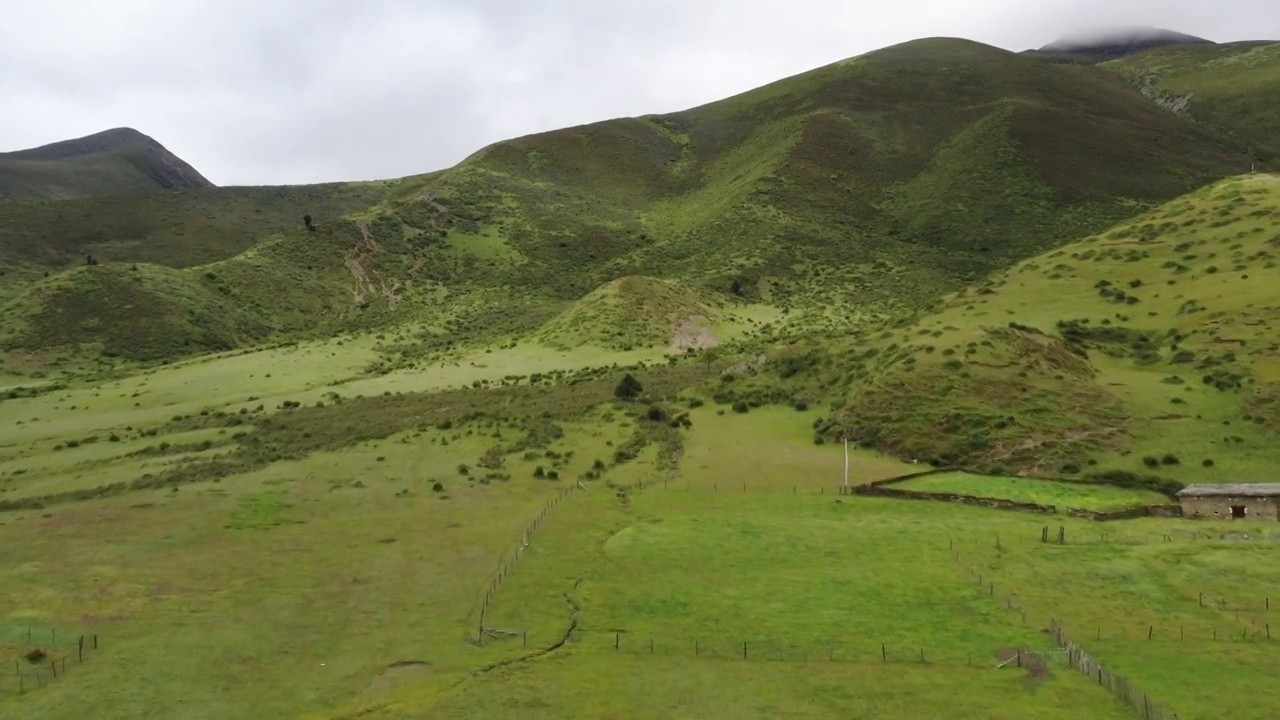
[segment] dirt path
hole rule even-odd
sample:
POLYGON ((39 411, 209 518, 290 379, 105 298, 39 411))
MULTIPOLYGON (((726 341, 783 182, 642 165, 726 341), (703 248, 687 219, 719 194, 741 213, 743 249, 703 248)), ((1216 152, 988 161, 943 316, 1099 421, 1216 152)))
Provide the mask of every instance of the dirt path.
POLYGON ((398 281, 385 281, 372 266, 373 257, 381 248, 364 222, 360 222, 356 224, 361 233, 363 242, 353 247, 344 260, 344 264, 355 279, 355 286, 352 291, 355 303, 363 305, 377 295, 383 295, 392 309, 396 308, 401 300, 402 284, 398 281))
POLYGON ((675 353, 681 353, 691 349, 703 349, 718 346, 720 342, 706 325, 706 319, 700 316, 690 316, 680 323, 673 336, 668 352, 675 353))

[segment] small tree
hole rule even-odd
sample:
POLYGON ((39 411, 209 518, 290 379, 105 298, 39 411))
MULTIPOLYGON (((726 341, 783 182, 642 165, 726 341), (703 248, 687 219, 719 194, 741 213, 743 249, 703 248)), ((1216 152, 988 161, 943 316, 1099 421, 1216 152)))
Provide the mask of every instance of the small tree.
POLYGON ((308 214, 303 216, 303 221, 305 226, 307 230, 312 231, 316 230, 313 224, 313 218, 308 214))
POLYGON ((623 400, 633 400, 639 397, 643 390, 643 386, 632 374, 628 373, 622 379, 616 387, 614 393, 616 398, 623 400))
POLYGON ((712 368, 723 356, 723 351, 717 347, 706 347, 699 352, 699 358, 706 368, 709 375, 712 368))

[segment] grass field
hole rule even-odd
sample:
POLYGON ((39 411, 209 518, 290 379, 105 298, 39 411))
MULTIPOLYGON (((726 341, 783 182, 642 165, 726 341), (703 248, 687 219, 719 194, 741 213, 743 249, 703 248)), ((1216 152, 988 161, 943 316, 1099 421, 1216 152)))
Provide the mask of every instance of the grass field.
MULTIPOLYGON (((45 717, 131 717, 157 711, 185 719, 235 716, 335 718, 362 711, 375 718, 583 715, 725 717, 933 717, 962 699, 959 717, 1129 717, 1130 710, 1063 664, 1040 629, 1050 613, 1078 636, 1101 622, 1102 640, 1080 640, 1148 691, 1192 719, 1201 703, 1151 669, 1167 666, 1134 638, 1144 624, 1209 628, 1187 599, 1202 586, 1243 605, 1270 582, 1266 563, 1231 562, 1223 542, 1154 542, 1164 524, 1106 526, 1108 541, 1095 540, 1099 526, 1068 520, 1068 546, 1040 546, 1038 518, 954 506, 838 496, 843 458, 838 444, 814 444, 813 428, 823 411, 766 405, 743 412, 687 392, 667 401, 672 413, 690 405, 688 427, 677 430, 644 418, 645 404, 609 403, 570 412, 551 389, 522 399, 513 413, 390 433, 212 481, 0 514, 0 541, 10 554, 1 579, 0 651, 11 661, 34 645, 71 663, 52 683, 48 664, 19 661, 24 689, 41 673, 41 685, 18 695, 15 675, 0 675, 0 711, 45 717), (487 586, 549 497, 579 486, 547 516, 487 607, 485 643, 476 645, 477 611, 487 586), (1107 609, 1077 609, 1059 595, 1060 576, 1089 574, 1107 609), (1027 621, 973 579, 973 562, 1035 614, 1027 621), (1048 673, 999 665, 1011 648, 1046 660, 1048 673), (1140 579, 1173 603, 1118 592, 1121 574, 1140 579), (71 641, 95 633, 103 645, 80 665, 71 641), (1169 588, 1169 570, 1191 561, 1201 569, 1169 588), (526 419, 548 412, 559 431, 548 435, 526 419), (1143 564, 1157 550, 1180 563, 1143 564), (634 446, 630 461, 616 462, 617 450, 634 446), (1002 536, 1002 551, 985 547, 993 534, 1002 536), (952 542, 967 561, 953 561, 952 542)), ((443 398, 478 379, 557 363, 517 348, 420 375, 361 377, 373 344, 349 340, 180 363, 136 377, 3 402, 28 418, 8 432, 0 466, 6 497, 93 486, 206 454, 235 456, 254 435, 305 417, 280 405, 334 387, 400 388, 443 398), (172 415, 249 409, 251 420, 238 428, 192 427, 172 415), (124 427, 161 429, 139 438, 124 427), (263 368, 295 369, 268 379, 263 368)), ((1242 656, 1267 671, 1264 646, 1198 639, 1178 645, 1191 659, 1166 661, 1171 672, 1229 673, 1242 656)), ((850 479, 862 482, 910 473, 920 466, 854 448, 850 479)), ((1110 506, 1105 491, 1069 502, 1110 506)), ((1254 541, 1246 547, 1264 558, 1273 545, 1254 541)), ((943 476, 944 481, 982 484, 979 477, 943 476)), ((1237 630, 1221 612, 1223 637, 1237 630)))
POLYGON ((1171 498, 1149 490, 1123 488, 1105 485, 1063 482, 1037 478, 995 477, 977 475, 969 473, 947 473, 910 479, 892 487, 906 490, 960 494, 996 498, 1056 506, 1062 513, 1068 508, 1091 510, 1116 510, 1144 505, 1171 504, 1171 498))

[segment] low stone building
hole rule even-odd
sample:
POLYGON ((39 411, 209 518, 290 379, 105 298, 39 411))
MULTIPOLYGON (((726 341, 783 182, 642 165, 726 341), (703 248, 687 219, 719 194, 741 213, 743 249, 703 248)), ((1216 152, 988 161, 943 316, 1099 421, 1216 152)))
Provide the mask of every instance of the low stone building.
POLYGON ((1184 517, 1196 517, 1228 519, 1280 520, 1280 484, 1196 484, 1190 485, 1177 493, 1184 517))

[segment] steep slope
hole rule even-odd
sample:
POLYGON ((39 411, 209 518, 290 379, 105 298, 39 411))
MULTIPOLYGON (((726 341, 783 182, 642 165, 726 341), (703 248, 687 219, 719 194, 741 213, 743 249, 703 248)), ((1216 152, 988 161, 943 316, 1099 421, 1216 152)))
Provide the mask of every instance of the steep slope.
MULTIPOLYGON (((1116 75, 1092 67, 1055 65, 964 40, 937 38, 899 45, 830 65, 722 101, 670 115, 622 119, 513 139, 484 148, 450 170, 394 183, 336 188, 322 216, 308 204, 281 201, 259 226, 256 203, 296 189, 227 189, 228 221, 197 204, 219 196, 214 189, 169 196, 196 204, 185 210, 134 198, 130 216, 108 203, 98 204, 63 246, 45 240, 65 233, 63 217, 91 202, 7 203, 27 213, 8 225, 10 259, 27 273, 10 284, 10 298, 35 277, 30 259, 56 249, 39 267, 58 271, 95 247, 101 260, 175 265, 224 259, 311 213, 345 246, 313 255, 306 232, 292 231, 215 269, 233 296, 262 297, 259 311, 273 329, 297 328, 303 318, 376 317, 419 327, 413 349, 525 336, 597 289, 624 277, 644 277, 673 283, 699 297, 771 305, 786 312, 786 324, 842 331, 916 307, 1019 259, 1107 226, 1212 180, 1248 169, 1242 151, 1213 130, 1156 106, 1116 75), (323 278, 323 302, 299 305, 289 294, 259 296, 252 258, 323 278), (170 227, 186 223, 203 234, 200 251, 170 227)), ((655 317, 652 333, 667 335, 667 319, 655 317)))
POLYGON ((1268 41, 1234 43, 1219 45, 1187 45, 1161 48, 1106 63, 1102 67, 1120 74, 1165 108, 1210 127, 1242 144, 1255 159, 1274 164, 1280 157, 1280 80, 1280 43, 1268 41))
POLYGON ((581 254, 574 296, 621 275, 689 276, 721 289, 750 287, 763 278, 801 276, 800 266, 840 264, 859 293, 849 301, 890 305, 993 269, 1007 260, 1103 227, 1133 212, 1135 205, 1162 200, 1243 168, 1238 152, 1207 131, 1150 105, 1130 89, 1091 68, 1054 66, 968 41, 937 39, 905 44, 806 73, 727 100, 669 116, 617 121, 514 140, 486 149, 440 179, 440 193, 465 206, 480 224, 505 224, 514 245, 537 262, 581 254))
POLYGON ((191 166, 170 152, 155 140, 131 128, 116 128, 88 136, 15 152, 0 153, 0 200, 71 198, 139 193, 163 190, 204 188, 214 186, 191 166))
POLYGON ((370 307, 371 297, 361 296, 361 282, 375 284, 379 293, 396 290, 391 283, 382 284, 377 265, 357 252, 366 243, 357 224, 350 221, 331 221, 310 232, 299 227, 280 233, 227 260, 181 269, 145 263, 114 262, 80 267, 54 275, 25 288, 0 309, 0 347, 39 362, 53 353, 100 352, 110 357, 136 361, 153 361, 238 347, 282 335, 297 337, 332 334, 361 327, 367 329, 383 323, 388 298, 380 293, 378 307, 370 307))
POLYGON ((305 186, 246 188, 213 188, 191 191, 52 201, 0 201, 0 304, 17 294, 24 286, 47 275, 85 264, 89 256, 100 262, 151 263, 180 268, 227 259, 280 231, 301 227, 304 215, 311 215, 317 224, 329 223, 347 213, 376 203, 394 189, 396 183, 355 183, 305 186))
POLYGON ((922 460, 1053 474, 1108 470, 1161 474, 1189 480, 1222 477, 1263 480, 1261 466, 1280 434, 1280 286, 1274 279, 1280 256, 1280 176, 1256 175, 1227 180, 1179 199, 1103 233, 1035 257, 947 299, 934 313, 834 354, 832 366, 849 389, 847 404, 821 429, 832 437, 845 430, 866 443, 922 460))

